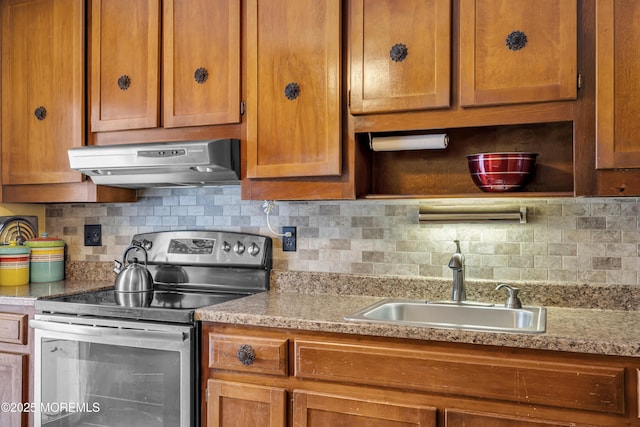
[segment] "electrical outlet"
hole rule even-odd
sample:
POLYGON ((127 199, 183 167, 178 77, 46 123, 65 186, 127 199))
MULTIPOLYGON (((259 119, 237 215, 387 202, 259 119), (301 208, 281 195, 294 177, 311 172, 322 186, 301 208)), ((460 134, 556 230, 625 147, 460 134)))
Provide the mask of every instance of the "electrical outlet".
POLYGON ((282 236, 282 247, 283 251, 296 251, 297 235, 296 227, 282 227, 282 234, 291 233, 291 236, 282 236))
POLYGON ((84 246, 102 246, 102 232, 100 224, 93 224, 89 225, 84 225, 84 246))

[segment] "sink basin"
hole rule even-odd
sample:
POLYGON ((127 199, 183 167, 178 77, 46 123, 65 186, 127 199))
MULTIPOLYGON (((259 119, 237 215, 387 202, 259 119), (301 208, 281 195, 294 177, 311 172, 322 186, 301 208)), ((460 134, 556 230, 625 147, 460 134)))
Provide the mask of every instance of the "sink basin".
POLYGON ((538 306, 525 306, 518 309, 479 303, 471 303, 431 302, 409 300, 387 299, 367 307, 343 318, 350 321, 381 322, 391 324, 398 324, 415 325, 436 328, 472 330, 496 332, 541 333, 546 331, 546 308, 538 306))

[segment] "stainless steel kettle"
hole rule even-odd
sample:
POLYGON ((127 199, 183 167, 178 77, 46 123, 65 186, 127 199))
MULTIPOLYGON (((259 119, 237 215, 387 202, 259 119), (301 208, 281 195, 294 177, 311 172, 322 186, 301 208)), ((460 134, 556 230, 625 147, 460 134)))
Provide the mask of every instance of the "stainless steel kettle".
POLYGON ((114 272, 118 273, 115 282, 115 292, 148 292, 153 291, 153 277, 147 268, 148 255, 146 250, 140 246, 130 246, 125 250, 122 263, 115 260, 114 272), (126 265, 127 263, 127 255, 131 250, 142 251, 144 255, 144 265, 139 263, 136 257, 126 265))

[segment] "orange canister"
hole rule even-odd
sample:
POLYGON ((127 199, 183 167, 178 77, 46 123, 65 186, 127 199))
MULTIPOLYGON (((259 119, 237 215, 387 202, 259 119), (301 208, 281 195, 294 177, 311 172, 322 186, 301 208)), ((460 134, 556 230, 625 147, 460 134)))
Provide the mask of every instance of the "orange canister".
POLYGON ((41 237, 29 239, 24 244, 31 249, 30 264, 30 279, 31 283, 51 282, 59 281, 64 279, 64 256, 65 242, 57 238, 49 237, 47 233, 42 233, 41 237))
POLYGON ((29 283, 30 261, 30 248, 16 244, 13 240, 9 245, 0 246, 0 286, 21 286, 29 283))

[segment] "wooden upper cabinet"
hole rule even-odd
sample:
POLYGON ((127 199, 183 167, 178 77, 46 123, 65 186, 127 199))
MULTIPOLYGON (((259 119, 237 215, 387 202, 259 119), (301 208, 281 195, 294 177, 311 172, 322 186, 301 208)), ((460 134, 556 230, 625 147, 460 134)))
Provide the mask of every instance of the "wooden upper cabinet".
POLYGON ((459 24, 460 40, 460 106, 512 104, 576 99, 577 93, 577 0, 460 0, 460 20, 459 24))
POLYGON ((91 132, 155 127, 159 126, 159 76, 160 0, 92 0, 91 14, 90 75, 91 99, 91 132))
POLYGON ((417 110, 445 107, 450 106, 450 76, 451 0, 355 0, 351 2, 350 19, 351 73, 350 110, 352 114, 361 114, 383 112, 417 110))
POLYGON ((341 171, 341 80, 342 5, 340 0, 247 0, 247 178, 316 176, 339 175, 341 171))
POLYGON ((91 132, 164 127, 168 128, 236 123, 240 121, 240 2, 231 0, 192 0, 185 2, 166 0, 93 0, 91 15, 91 132))
POLYGON ((601 169, 624 168, 640 168, 640 101, 637 96, 640 92, 640 57, 638 53, 640 46, 640 29, 637 24, 640 17, 640 2, 632 0, 597 0, 596 5, 596 168, 601 169))
POLYGON ((22 2, 2 1, 2 181, 4 185, 81 182, 81 174, 68 168, 67 148, 81 146, 84 142, 84 0, 27 0, 22 2))
POLYGON ((236 123, 240 121, 240 65, 241 45, 240 2, 236 0, 191 0, 187 1, 163 0, 163 127, 173 127, 236 123))

